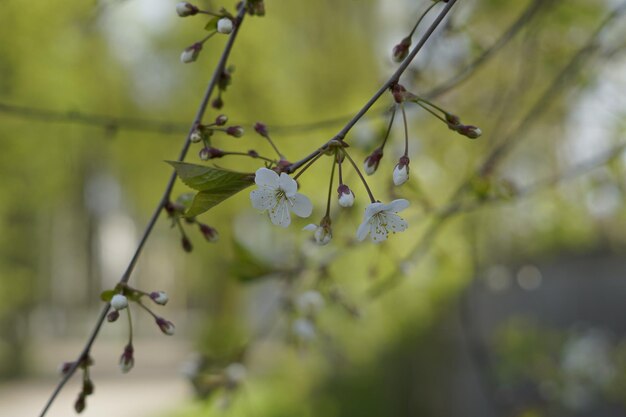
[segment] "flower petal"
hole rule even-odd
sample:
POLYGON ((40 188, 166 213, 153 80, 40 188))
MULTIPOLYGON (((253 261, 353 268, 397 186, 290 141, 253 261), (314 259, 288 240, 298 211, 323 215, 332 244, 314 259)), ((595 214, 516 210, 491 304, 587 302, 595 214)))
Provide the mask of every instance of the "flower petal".
POLYGON ((393 213, 381 213, 381 221, 384 223, 387 230, 392 233, 401 232, 408 228, 408 223, 403 219, 397 215, 393 213))
POLYGON ((302 217, 307 217, 311 215, 313 207, 311 201, 305 196, 301 194, 297 193, 294 196, 289 198, 289 202, 291 203, 291 209, 297 216, 302 217))
POLYGON ((388 231, 385 224, 382 223, 383 219, 380 213, 370 219, 370 234, 371 240, 375 242, 375 243, 379 243, 386 240, 388 236, 388 231))
POLYGON ((288 197, 292 197, 296 194, 298 187, 296 181, 290 177, 285 173, 281 173, 278 182, 279 186, 285 193, 288 197))
POLYGON ((272 224, 287 228, 291 222, 291 218, 289 212, 289 205, 285 199, 280 199, 276 205, 269 209, 269 214, 272 224))
POLYGON ((276 205, 276 192, 270 188, 265 187, 251 191, 250 196, 251 201, 252 205, 255 209, 263 211, 271 208, 276 205))
POLYGON ((358 241, 363 241, 367 236, 370 230, 370 226, 368 221, 361 223, 358 228, 356 235, 358 241))
POLYGON ((395 200, 394 200, 386 206, 385 210, 391 211, 395 213, 396 213, 405 209, 410 205, 409 201, 405 199, 397 199, 395 200))
POLYGON ((278 174, 274 171, 263 167, 258 169, 255 174, 255 183, 259 186, 264 187, 262 186, 270 187, 274 189, 278 188, 279 184, 279 178, 278 174))
POLYGON ((380 212, 385 209, 386 205, 383 205, 385 204, 378 202, 373 203, 369 204, 365 211, 364 220, 362 221, 366 222, 374 215, 380 212))
POLYGON ((318 226, 319 225, 313 224, 307 224, 302 230, 310 231, 314 231, 317 230, 318 226))

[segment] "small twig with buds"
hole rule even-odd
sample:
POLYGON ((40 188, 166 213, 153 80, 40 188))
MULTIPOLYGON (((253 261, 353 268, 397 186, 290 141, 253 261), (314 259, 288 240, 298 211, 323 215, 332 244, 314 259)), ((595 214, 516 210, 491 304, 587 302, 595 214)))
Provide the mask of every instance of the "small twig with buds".
MULTIPOLYGON (((245 7, 241 7, 236 18, 236 24, 226 44, 213 74, 208 84, 198 109, 177 160, 183 162, 191 143, 191 136, 201 121, 208 106, 210 98, 216 86, 224 71, 229 56, 246 11, 245 7)), ((111 304, 107 303, 102 310, 90 335, 82 351, 75 362, 67 371, 51 395, 39 416, 44 417, 60 392, 81 364, 87 360, 92 347, 105 320, 111 304)), ((174 171, 168 181, 162 196, 146 227, 133 256, 126 270, 120 279, 120 283, 127 283, 142 252, 144 246, 152 232, 161 213, 168 203, 177 176, 174 171)))

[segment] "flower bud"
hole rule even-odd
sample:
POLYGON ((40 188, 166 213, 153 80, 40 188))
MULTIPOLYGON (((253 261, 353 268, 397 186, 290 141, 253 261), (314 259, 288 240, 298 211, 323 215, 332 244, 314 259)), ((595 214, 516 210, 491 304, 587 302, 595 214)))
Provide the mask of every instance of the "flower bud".
POLYGON ((458 116, 448 113, 446 113, 445 116, 446 121, 451 129, 453 129, 458 126, 460 125, 460 119, 458 116))
POLYGON ((68 374, 72 367, 74 366, 75 362, 64 362, 60 364, 58 369, 60 374, 64 376, 68 374))
POLYGON ((259 156, 258 152, 254 150, 250 150, 247 153, 250 157, 254 158, 258 158, 259 156))
POLYGON ((111 307, 115 309, 117 311, 125 309, 128 305, 128 301, 126 297, 124 295, 120 294, 115 294, 111 299, 110 303, 111 307))
POLYGON ((168 296, 165 292, 161 291, 154 291, 149 294, 149 296, 152 300, 154 302, 157 304, 162 305, 166 305, 169 300, 168 296))
POLYGON ((234 387, 242 383, 245 379, 247 375, 247 369, 243 364, 239 363, 232 363, 227 366, 224 370, 224 375, 226 379, 229 386, 234 387))
POLYGON ((193 245, 192 245, 190 240, 185 236, 183 236, 181 240, 181 244, 185 252, 191 252, 193 249, 193 245))
POLYGON ((309 341, 315 339, 316 335, 315 325, 309 319, 303 318, 298 318, 293 322, 292 327, 293 332, 300 340, 305 341, 309 341))
POLYGON ((338 201, 340 206, 345 208, 353 206, 355 199, 354 193, 352 191, 347 185, 342 184, 337 188, 338 196, 338 201))
POLYGON ((411 43, 411 38, 407 37, 402 40, 399 44, 395 45, 392 51, 392 57, 393 61, 397 62, 401 62, 405 59, 408 54, 411 43))
POLYGON ((312 315, 316 314, 323 308, 325 304, 324 299, 321 294, 317 291, 313 290, 309 290, 299 295, 296 301, 296 305, 300 313, 306 315, 312 315))
POLYGON ((214 109, 220 109, 222 108, 224 104, 222 98, 218 96, 217 98, 213 100, 211 104, 214 109))
POLYGON ((471 139, 475 139, 481 136, 482 132, 481 129, 475 126, 469 125, 461 125, 457 127, 457 132, 471 139))
POLYGON ((231 126, 226 129, 226 133, 231 136, 238 138, 242 137, 244 133, 244 129, 240 126, 231 126))
POLYGON ((219 239, 219 235, 218 231, 214 228, 205 224, 199 223, 198 224, 201 232, 207 241, 212 242, 217 242, 219 239))
POLYGON ((233 23, 231 19, 226 17, 225 17, 220 19, 217 23, 217 31, 220 33, 225 34, 229 34, 232 32, 233 28, 233 23))
POLYGON ((222 114, 221 114, 217 116, 215 120, 215 124, 218 126, 222 126, 226 124, 228 120, 228 118, 226 115, 222 114))
POLYGON ((176 5, 176 11, 178 15, 178 16, 183 17, 191 16, 197 14, 199 10, 197 7, 187 2, 181 2, 176 5))
POLYGON ((254 126, 254 130, 260 135, 263 137, 267 137, 268 136, 268 132, 267 127, 266 125, 260 122, 257 122, 254 126))
POLYGON ((118 319, 120 314, 119 313, 117 310, 113 310, 107 314, 107 321, 110 322, 114 322, 118 319))
POLYGON ((381 160, 383 156, 383 152, 381 148, 377 148, 365 159, 364 164, 364 170, 367 175, 371 175, 375 173, 381 160))
POLYGON ((156 318, 156 323, 159 327, 162 332, 167 335, 174 335, 175 331, 175 327, 173 323, 163 318, 159 317, 156 318))
POLYGON ((120 369, 123 373, 127 373, 133 368, 134 364, 134 350, 133 345, 129 343, 125 348, 123 353, 120 358, 119 365, 120 369))
POLYGON ((202 49, 202 44, 198 42, 194 44, 185 49, 181 54, 181 55, 180 59, 182 63, 190 63, 196 61, 197 57, 199 56, 200 52, 202 49))
POLYGON ((403 184, 408 180, 409 176, 409 163, 410 161, 408 157, 404 156, 400 158, 398 163, 395 167, 393 173, 393 181, 396 186, 399 186, 403 184))
POLYGON ((315 241, 318 245, 323 246, 328 244, 332 238, 332 231, 329 217, 325 217, 320 223, 320 225, 310 224, 304 227, 303 230, 312 231, 314 232, 314 237, 315 241))
POLYGON ((78 413, 82 413, 86 407, 85 394, 81 392, 78 397, 75 403, 74 404, 74 408, 77 414, 78 413))
POLYGON ((202 134, 200 130, 199 129, 195 129, 190 136, 190 141, 193 143, 197 143, 202 141, 202 134))

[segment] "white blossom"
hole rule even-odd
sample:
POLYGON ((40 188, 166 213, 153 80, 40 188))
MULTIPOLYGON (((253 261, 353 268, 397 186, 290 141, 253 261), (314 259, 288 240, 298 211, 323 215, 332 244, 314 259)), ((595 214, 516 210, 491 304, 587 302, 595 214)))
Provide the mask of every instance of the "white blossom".
POLYGON ((124 295, 120 294, 115 294, 111 299, 110 303, 111 307, 115 309, 116 311, 125 309, 128 305, 128 301, 127 299, 124 295))
POLYGON ((229 383, 233 385, 237 385, 243 382, 247 375, 247 369, 243 364, 239 363, 232 363, 224 369, 224 375, 229 383))
POLYGON ((305 318, 299 318, 293 321, 292 328, 293 333, 301 340, 304 341, 309 341, 315 339, 316 335, 316 331, 315 326, 311 321, 305 318))
POLYGON ((306 315, 316 314, 323 308, 325 303, 323 298, 321 294, 317 291, 313 290, 309 290, 299 295, 296 301, 296 306, 299 312, 306 315))
POLYGON ((231 19, 225 17, 220 19, 217 23, 217 31, 220 33, 225 34, 229 34, 232 32, 233 28, 233 23, 231 19))
POLYGON ((357 230, 357 239, 362 242, 369 234, 372 240, 377 243, 387 239, 389 232, 395 233, 406 230, 408 226, 407 222, 396 214, 409 206, 409 202, 404 199, 397 199, 388 204, 384 204, 379 202, 372 203, 366 208, 364 218, 362 223, 357 230))
POLYGON ((308 198, 301 194, 297 193, 297 185, 296 181, 283 172, 279 175, 274 171, 266 168, 261 168, 256 171, 255 179, 258 189, 252 191, 250 195, 252 204, 255 209, 263 211, 268 210, 270 219, 273 224, 283 227, 288 227, 291 222, 290 210, 299 217, 308 217, 312 212, 312 204, 308 198))
POLYGON ((331 241, 332 237, 332 231, 330 225, 326 225, 308 224, 302 230, 313 231, 314 233, 314 238, 316 243, 321 246, 327 245, 331 241))

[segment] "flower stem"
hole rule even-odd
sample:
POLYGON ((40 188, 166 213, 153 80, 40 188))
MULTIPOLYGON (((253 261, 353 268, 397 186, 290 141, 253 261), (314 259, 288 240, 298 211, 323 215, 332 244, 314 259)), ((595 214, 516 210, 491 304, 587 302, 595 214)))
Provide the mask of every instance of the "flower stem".
POLYGON ((404 127, 405 141, 405 147, 404 156, 408 158, 408 132, 407 119, 405 110, 404 103, 402 103, 401 106, 404 127))
POLYGON ((280 159, 282 160, 286 159, 283 154, 279 151, 277 147, 270 137, 269 135, 264 135, 264 136, 275 151, 280 159))
POLYGON ((245 156, 255 159, 261 159, 274 164, 278 164, 276 163, 278 162, 270 158, 258 155, 254 156, 246 152, 237 152, 223 151, 224 156, 228 155, 245 156))
POLYGON ((335 168, 337 164, 337 159, 333 157, 333 163, 332 165, 330 178, 327 203, 326 212, 325 216, 328 217, 330 213, 331 199, 333 187, 335 168))
POLYGON ((294 181, 295 180, 303 173, 320 158, 323 154, 320 150, 316 151, 318 152, 317 155, 310 160, 294 177, 294 181))
POLYGON ((392 114, 385 134, 384 139, 380 147, 380 150, 384 150, 383 149, 390 135, 390 133, 395 117, 397 109, 398 108, 395 104, 392 110, 392 114))
POLYGON ((347 151, 343 150, 345 156, 346 156, 360 178, 365 188, 372 203, 376 202, 376 199, 375 199, 371 190, 366 180, 358 167, 354 161, 350 156, 347 151))
POLYGON ((126 308, 127 315, 128 319, 129 329, 129 340, 128 344, 131 345, 132 345, 133 339, 133 327, 131 315, 130 310, 129 308, 126 308))
POLYGON ((440 0, 436 0, 427 8, 417 21, 413 28, 408 36, 408 39, 412 37, 415 31, 424 18, 432 8, 440 2, 440 0))

